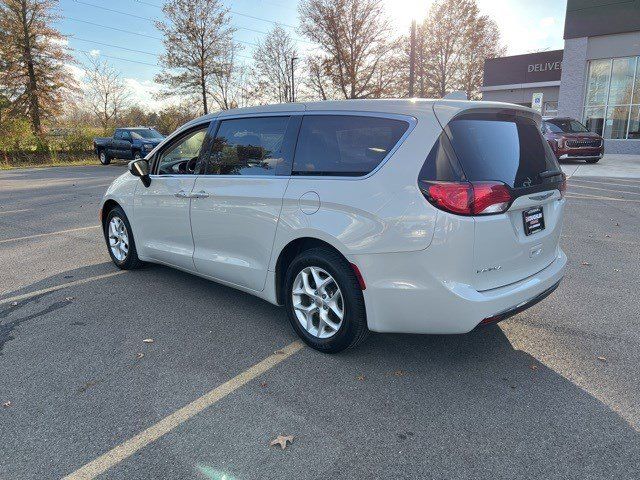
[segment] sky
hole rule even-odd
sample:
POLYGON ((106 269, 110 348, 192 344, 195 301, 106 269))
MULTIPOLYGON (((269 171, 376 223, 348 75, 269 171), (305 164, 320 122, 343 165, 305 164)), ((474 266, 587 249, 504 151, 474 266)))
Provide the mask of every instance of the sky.
MULTIPOLYGON (((161 102, 153 98, 159 87, 152 79, 160 70, 157 64, 157 55, 162 52, 161 35, 154 26, 154 20, 162 18, 162 0, 60 0, 59 7, 62 18, 58 26, 63 34, 69 35, 69 44, 79 64, 71 68, 81 81, 83 75, 81 66, 88 55, 99 56, 107 60, 120 71, 127 84, 140 104, 150 109, 161 108, 161 102)), ((559 49, 563 48, 563 31, 566 0, 477 0, 481 11, 494 19, 499 26, 508 55, 524 54, 534 51, 559 49)), ((299 41, 299 48, 303 53, 312 46, 296 32, 298 0, 222 0, 231 11, 232 24, 237 30, 234 39, 243 46, 242 60, 249 63, 255 45, 277 22, 299 41)), ((408 32, 412 18, 420 19, 424 17, 432 0, 385 0, 389 14, 398 32, 408 32)))

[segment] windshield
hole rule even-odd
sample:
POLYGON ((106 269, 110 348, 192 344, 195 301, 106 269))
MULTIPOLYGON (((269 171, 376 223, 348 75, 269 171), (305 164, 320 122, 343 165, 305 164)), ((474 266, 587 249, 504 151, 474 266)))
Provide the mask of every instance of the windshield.
POLYGON ((143 129, 131 131, 132 137, 134 138, 152 140, 162 140, 164 137, 160 133, 153 129, 143 129))
POLYGON ((553 133, 584 133, 588 131, 581 123, 575 120, 567 119, 550 120, 545 122, 548 129, 553 133))

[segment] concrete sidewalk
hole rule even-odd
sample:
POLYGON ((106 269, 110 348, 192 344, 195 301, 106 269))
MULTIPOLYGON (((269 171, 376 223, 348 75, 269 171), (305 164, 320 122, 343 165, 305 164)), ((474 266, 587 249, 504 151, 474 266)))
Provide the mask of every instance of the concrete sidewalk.
POLYGON ((636 155, 628 155, 606 154, 597 164, 587 164, 582 161, 578 161, 572 162, 564 160, 561 164, 562 169, 568 177, 606 177, 629 178, 640 178, 640 156, 636 155))

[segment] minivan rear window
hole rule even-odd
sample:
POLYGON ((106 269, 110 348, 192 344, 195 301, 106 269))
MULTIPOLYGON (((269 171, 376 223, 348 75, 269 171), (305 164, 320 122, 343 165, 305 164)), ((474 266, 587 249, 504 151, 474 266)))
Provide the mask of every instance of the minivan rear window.
POLYGON ((407 130, 409 126, 408 122, 401 120, 368 116, 338 115, 306 115, 303 120, 298 139, 293 167, 292 175, 323 176, 364 176, 376 168, 395 146, 407 130))
POLYGON ((544 172, 560 171, 560 168, 548 144, 544 139, 535 121, 527 116, 497 112, 475 112, 462 115, 452 120, 445 129, 456 157, 468 181, 501 181, 513 188, 527 188, 545 183, 548 177, 539 175, 544 172))

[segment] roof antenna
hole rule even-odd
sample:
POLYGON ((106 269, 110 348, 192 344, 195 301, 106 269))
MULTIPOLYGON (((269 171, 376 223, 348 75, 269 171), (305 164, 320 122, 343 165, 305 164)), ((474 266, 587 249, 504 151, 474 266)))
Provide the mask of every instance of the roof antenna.
POLYGON ((444 99, 457 100, 469 100, 465 91, 454 91, 447 94, 443 97, 444 99))

